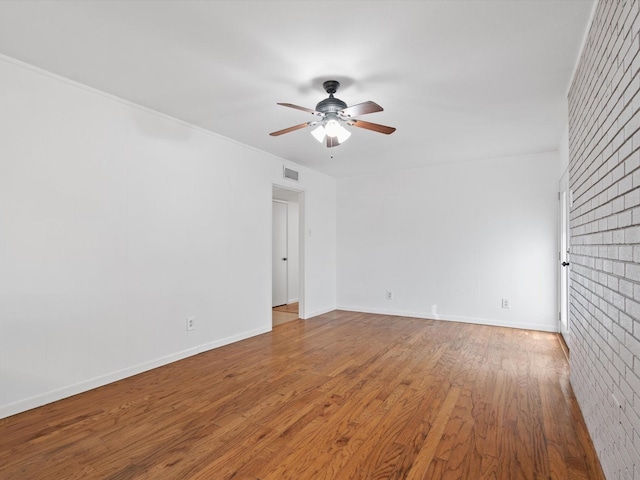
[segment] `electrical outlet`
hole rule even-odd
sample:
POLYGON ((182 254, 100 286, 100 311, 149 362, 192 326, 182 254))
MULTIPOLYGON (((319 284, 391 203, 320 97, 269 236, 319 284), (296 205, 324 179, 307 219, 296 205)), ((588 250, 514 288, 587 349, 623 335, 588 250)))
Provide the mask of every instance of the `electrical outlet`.
POLYGON ((386 299, 389 300, 393 299, 393 293, 391 291, 387 291, 386 294, 386 299))
POLYGON ((190 316, 186 318, 186 330, 189 331, 194 330, 195 326, 195 317, 191 316, 190 316))
POLYGON ((505 309, 509 309, 510 307, 510 300, 507 298, 503 298, 502 301, 502 308, 505 309))

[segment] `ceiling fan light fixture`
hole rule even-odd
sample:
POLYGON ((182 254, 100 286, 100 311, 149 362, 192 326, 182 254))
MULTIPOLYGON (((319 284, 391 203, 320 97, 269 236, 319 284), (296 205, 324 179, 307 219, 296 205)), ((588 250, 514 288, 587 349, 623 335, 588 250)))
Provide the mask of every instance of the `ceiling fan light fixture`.
POLYGON ((325 133, 327 136, 336 138, 340 144, 347 140, 351 136, 351 132, 342 125, 338 119, 334 118, 331 118, 325 122, 325 133))
POLYGON ((340 132, 343 128, 336 119, 330 119, 326 122, 325 127, 325 134, 331 137, 337 137, 340 132))
POLYGON ((311 134, 321 143, 324 141, 325 137, 325 129, 323 125, 319 125, 318 127, 311 131, 311 134))
POLYGON ((338 139, 338 140, 341 144, 345 142, 351 135, 351 132, 347 129, 341 126, 340 125, 340 130, 338 134, 336 135, 338 139))
POLYGON ((339 144, 343 143, 351 136, 351 132, 345 128, 335 119, 330 119, 311 131, 311 133, 318 142, 323 143, 325 140, 326 136, 337 138, 339 144))

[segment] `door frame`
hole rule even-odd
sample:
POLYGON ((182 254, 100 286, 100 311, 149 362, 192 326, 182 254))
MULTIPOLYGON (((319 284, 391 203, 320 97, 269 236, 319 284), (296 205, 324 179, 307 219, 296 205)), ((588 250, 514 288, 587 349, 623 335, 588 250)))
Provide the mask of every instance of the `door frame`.
POLYGON ((570 327, 570 259, 571 248, 570 235, 570 213, 572 200, 569 185, 569 174, 568 167, 561 177, 559 182, 558 197, 558 313, 558 318, 559 322, 558 329, 562 335, 567 345, 569 345, 570 327), (569 264, 566 266, 562 266, 563 261, 569 264))
MULTIPOLYGON (((306 254, 305 237, 304 232, 306 231, 305 222, 305 191, 293 188, 287 185, 272 183, 272 190, 271 201, 275 200, 286 201, 294 201, 298 203, 298 295, 299 313, 298 315, 300 319, 306 319, 306 301, 305 262, 306 254)), ((273 237, 273 217, 271 223, 271 240, 273 237)), ((270 280, 272 282, 273 271, 270 280)), ((270 283, 272 289, 273 285, 270 283)))

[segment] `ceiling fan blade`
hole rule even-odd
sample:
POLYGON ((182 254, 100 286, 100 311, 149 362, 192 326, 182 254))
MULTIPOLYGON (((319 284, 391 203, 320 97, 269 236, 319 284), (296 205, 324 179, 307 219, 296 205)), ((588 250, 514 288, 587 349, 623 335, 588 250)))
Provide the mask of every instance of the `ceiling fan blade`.
POLYGON ((351 120, 347 123, 353 126, 370 130, 385 134, 390 134, 394 132, 397 128, 382 125, 374 123, 367 122, 360 120, 351 120))
POLYGON ((331 137, 327 135, 326 138, 326 142, 327 148, 335 147, 340 145, 340 143, 337 137, 331 137))
POLYGON ((317 111, 304 107, 293 104, 287 103, 276 103, 279 105, 299 110, 304 111, 310 113, 314 115, 323 116, 323 114, 317 111))
POLYGON ((349 117, 353 117, 361 115, 383 111, 383 108, 374 102, 372 101, 368 101, 348 107, 338 113, 343 116, 349 117))
POLYGON ((307 122, 298 125, 287 128, 274 132, 270 133, 271 136, 277 136, 297 130, 304 128, 310 125, 311 125, 312 122, 307 122))

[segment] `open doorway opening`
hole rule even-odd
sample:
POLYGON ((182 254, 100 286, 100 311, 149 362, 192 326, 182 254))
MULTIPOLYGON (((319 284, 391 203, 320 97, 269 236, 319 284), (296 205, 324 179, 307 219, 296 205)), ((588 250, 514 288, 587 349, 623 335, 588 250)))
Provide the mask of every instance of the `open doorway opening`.
POLYGON ((277 186, 273 186, 272 201, 272 322, 274 326, 304 317, 303 278, 304 265, 303 258, 303 237, 301 233, 303 213, 303 192, 277 186))

